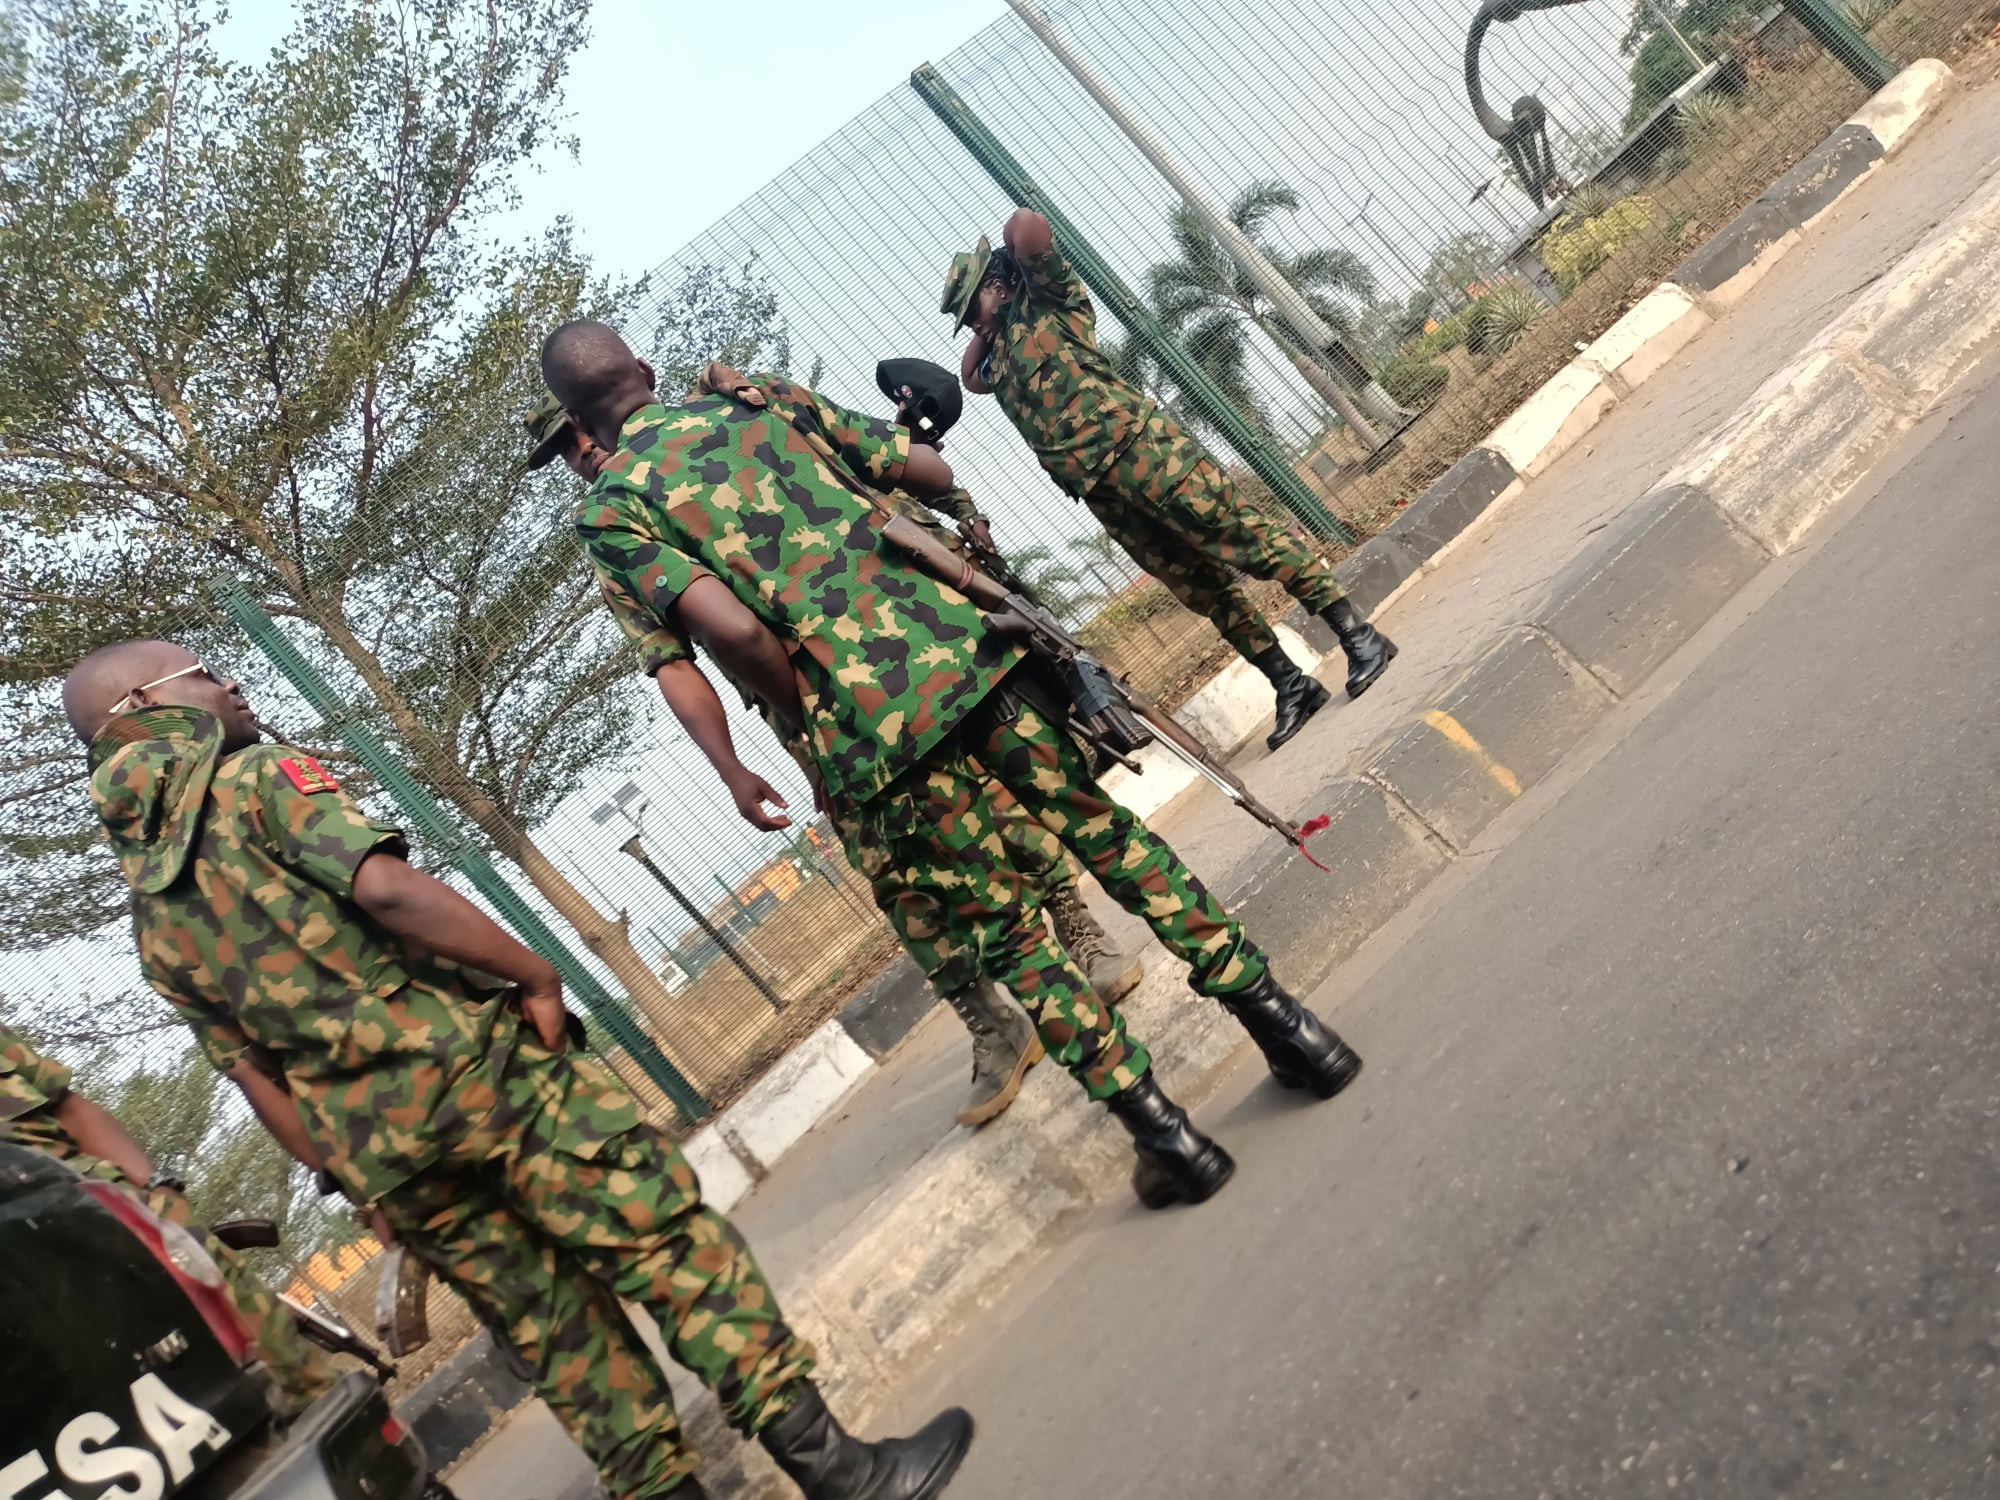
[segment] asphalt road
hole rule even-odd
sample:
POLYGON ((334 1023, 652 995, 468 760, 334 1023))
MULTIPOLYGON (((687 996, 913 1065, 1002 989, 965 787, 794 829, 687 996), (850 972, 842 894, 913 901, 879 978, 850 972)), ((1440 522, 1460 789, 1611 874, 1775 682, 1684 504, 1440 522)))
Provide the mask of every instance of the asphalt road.
POLYGON ((1873 496, 1827 522, 1778 587, 1713 642, 1673 691, 1606 728, 1614 743, 1572 784, 1520 813, 1511 838, 1464 875, 1353 991, 1316 997, 1369 1060, 1362 1081, 1338 1102, 1301 1106, 1246 1071, 1199 1115, 1239 1158, 1235 1183, 1201 1209, 1113 1215, 1054 1258, 901 1404, 905 1418, 949 1398, 974 1409, 982 1432, 952 1498, 1367 1496, 1370 1500, 1637 1495, 1928 1497, 2000 1495, 2000 374, 1992 369, 1873 496))

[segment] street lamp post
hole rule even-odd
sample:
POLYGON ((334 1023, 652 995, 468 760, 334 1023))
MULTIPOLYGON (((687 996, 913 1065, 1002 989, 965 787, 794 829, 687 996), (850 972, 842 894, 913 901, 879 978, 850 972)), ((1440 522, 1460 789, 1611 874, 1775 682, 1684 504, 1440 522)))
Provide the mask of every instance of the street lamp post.
POLYGON ((622 817, 634 828, 633 836, 620 845, 620 851, 638 862, 747 978, 776 1012, 784 1010, 784 1002, 766 978, 753 968, 726 934, 717 928, 653 859, 644 847, 642 820, 647 801, 636 784, 628 781, 612 799, 591 813, 592 821, 602 826, 615 817, 622 817))

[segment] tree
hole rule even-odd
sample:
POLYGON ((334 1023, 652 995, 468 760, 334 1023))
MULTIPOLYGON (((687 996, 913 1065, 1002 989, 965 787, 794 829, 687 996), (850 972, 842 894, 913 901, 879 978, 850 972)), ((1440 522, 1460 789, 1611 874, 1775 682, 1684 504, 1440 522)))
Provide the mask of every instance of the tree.
POLYGON ((1491 235, 1479 230, 1467 230, 1450 237, 1435 248, 1427 262, 1422 281, 1423 289, 1452 309, 1462 304, 1475 288, 1493 279, 1499 263, 1499 248, 1491 235))
MULTIPOLYGON (((29 943, 97 929, 123 897, 77 804, 78 759, 55 710, 53 681, 84 650, 125 635, 172 633, 199 651, 242 652, 241 640, 202 600, 217 568, 235 574, 487 844, 514 863, 644 1007, 660 1014, 669 997, 616 921, 599 913, 526 833, 588 766, 619 753, 637 712, 609 620, 564 522, 574 484, 562 469, 524 476, 519 414, 537 391, 532 352, 554 321, 610 303, 559 228, 541 242, 503 251, 484 230, 513 200, 508 177, 548 136, 565 58, 578 42, 583 6, 570 0, 491 6, 468 0, 418 0, 395 11, 361 0, 307 0, 293 31, 262 65, 224 64, 194 12, 125 8, 111 0, 54 0, 27 13, 29 67, 0 124, 0 569, 10 613, 0 629, 9 704, 30 731, 0 772, 12 931, 29 943)), ((788 355, 774 300, 756 269, 694 266, 668 288, 641 339, 670 379, 719 348, 741 356, 788 355)))
MULTIPOLYGON (((1693 77, 1698 68, 1666 26, 1667 0, 1635 0, 1632 18, 1621 44, 1623 54, 1634 58, 1630 71, 1633 89, 1624 124, 1627 132, 1637 127, 1673 90, 1693 77)), ((1761 7, 1753 0, 1687 0, 1671 10, 1675 28, 1697 52, 1712 59, 1727 48, 1726 34, 1761 7)))
POLYGON ((1085 611, 1102 598, 1102 593, 1091 588, 1082 572, 1058 559, 1049 547, 1038 544, 1008 550, 1008 565, 1050 611, 1073 628, 1080 624, 1085 611))
MULTIPOLYGON (((1154 265, 1150 275, 1151 301, 1169 331, 1182 335, 1194 356, 1227 395, 1233 383, 1247 391, 1248 330, 1260 330, 1283 350, 1314 391, 1360 434, 1372 431, 1348 389, 1368 383, 1366 368, 1345 371, 1339 380, 1285 326, 1254 281, 1227 254, 1193 209, 1181 204, 1169 214, 1170 230, 1180 258, 1154 265)), ((1374 277, 1357 254, 1338 247, 1322 247, 1291 255, 1260 242, 1260 234, 1277 212, 1296 212, 1301 205, 1297 192, 1279 181, 1250 183, 1232 202, 1227 215, 1322 320, 1344 338, 1355 334, 1358 306, 1374 292, 1374 277)))

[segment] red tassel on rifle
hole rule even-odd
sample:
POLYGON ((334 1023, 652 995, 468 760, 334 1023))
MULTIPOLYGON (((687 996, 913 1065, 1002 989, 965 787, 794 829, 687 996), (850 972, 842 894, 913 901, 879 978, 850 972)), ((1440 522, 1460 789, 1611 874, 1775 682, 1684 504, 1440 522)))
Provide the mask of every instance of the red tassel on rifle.
POLYGON ((1330 816, 1320 813, 1299 827, 1297 845, 1298 850, 1310 863, 1323 872, 1330 873, 1330 866, 1317 859, 1306 846, 1306 841, 1309 837, 1330 827, 1330 816))

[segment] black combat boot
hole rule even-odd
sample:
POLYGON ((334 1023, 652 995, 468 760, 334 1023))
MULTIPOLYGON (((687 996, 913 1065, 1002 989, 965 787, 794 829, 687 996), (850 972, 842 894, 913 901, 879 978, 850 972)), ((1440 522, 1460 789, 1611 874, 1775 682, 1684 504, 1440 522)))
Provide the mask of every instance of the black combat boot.
POLYGON ((758 1439, 780 1469, 797 1484, 807 1500, 927 1500, 943 1493, 968 1450, 975 1428, 971 1417, 959 1407, 946 1409, 912 1437, 863 1442, 846 1433, 828 1410, 816 1388, 807 1383, 796 1403, 762 1430, 758 1439))
POLYGON ((1276 691, 1276 723, 1266 742, 1268 750, 1276 750, 1296 734, 1310 717, 1330 701, 1329 691, 1289 658, 1281 644, 1274 644, 1248 660, 1270 680, 1276 691))
POLYGON ((1349 664, 1346 688, 1349 698, 1357 698, 1372 685, 1398 653, 1396 645, 1372 625, 1361 621, 1354 610, 1350 600, 1344 596, 1321 612, 1321 617, 1334 630, 1349 664))
POLYGON ((1218 997, 1220 1002, 1244 1027, 1266 1058, 1272 1076, 1283 1088, 1308 1088, 1322 1099, 1331 1098, 1353 1080, 1362 1067, 1361 1058, 1339 1036, 1288 993, 1269 972, 1244 991, 1218 997))
POLYGON ((1107 1101, 1111 1111, 1133 1135, 1138 1161, 1131 1180, 1136 1194, 1148 1209, 1160 1209, 1176 1203, 1201 1204, 1228 1183, 1236 1164, 1223 1148, 1193 1127, 1186 1113, 1163 1094, 1150 1072, 1107 1101))

